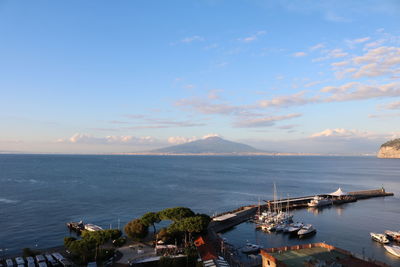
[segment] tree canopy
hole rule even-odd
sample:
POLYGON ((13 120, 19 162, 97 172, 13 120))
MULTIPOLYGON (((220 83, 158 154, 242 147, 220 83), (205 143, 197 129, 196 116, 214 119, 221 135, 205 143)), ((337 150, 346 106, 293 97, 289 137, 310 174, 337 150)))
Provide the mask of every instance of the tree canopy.
POLYGON ((156 232, 155 223, 159 223, 161 221, 159 213, 153 212, 149 212, 145 214, 141 217, 141 219, 142 223, 147 226, 153 226, 154 233, 156 232))
POLYGON ((184 207, 176 207, 172 208, 169 208, 165 209, 160 212, 159 212, 161 220, 170 220, 175 221, 173 222, 179 221, 187 217, 191 217, 195 215, 195 214, 191 209, 184 207))
POLYGON ((126 224, 124 228, 126 234, 130 237, 136 240, 138 240, 142 239, 147 235, 148 231, 148 226, 147 226, 143 223, 141 219, 134 219, 126 224))
POLYGON ((109 241, 119 238, 122 234, 120 230, 116 229, 112 229, 108 230, 104 230, 91 232, 89 231, 83 231, 81 237, 78 241, 75 237, 64 237, 64 243, 65 247, 73 253, 73 255, 77 256, 81 262, 85 263, 89 260, 94 258, 98 258, 99 253, 103 251, 99 249, 99 247, 109 241))
POLYGON ((387 143, 382 144, 382 148, 383 147, 391 146, 394 147, 398 149, 400 149, 400 138, 392 140, 385 142, 387 143))

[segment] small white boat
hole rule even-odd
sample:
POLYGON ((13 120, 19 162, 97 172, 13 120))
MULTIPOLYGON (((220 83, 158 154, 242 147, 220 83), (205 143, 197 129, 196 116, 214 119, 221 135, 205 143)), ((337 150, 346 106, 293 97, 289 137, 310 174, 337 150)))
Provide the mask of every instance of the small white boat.
POLYGON ((383 233, 385 233, 389 240, 391 240, 395 241, 400 242, 400 232, 393 231, 387 230, 383 233))
POLYGON ((316 229, 310 224, 306 224, 308 225, 304 225, 297 233, 300 237, 313 234, 316 233, 316 229))
POLYGON ((285 224, 281 224, 277 225, 275 229, 277 233, 278 232, 284 231, 284 230, 287 225, 285 224))
POLYGON ((49 263, 53 266, 56 266, 57 265, 57 261, 54 259, 52 255, 48 254, 46 254, 45 257, 49 263))
POLYGON ((400 246, 390 245, 384 245, 384 248, 390 253, 398 257, 400 257, 400 246))
POLYGON ((264 231, 274 231, 275 229, 275 224, 271 223, 268 224, 268 223, 261 225, 261 229, 264 231))
POLYGON ((28 265, 30 263, 34 263, 35 262, 34 258, 29 256, 30 257, 26 257, 26 258, 28 265))
POLYGON ((293 234, 297 234, 298 231, 304 226, 303 223, 294 223, 292 224, 291 224, 287 230, 288 233, 293 234))
POLYGON ((16 265, 24 265, 25 263, 24 259, 22 257, 18 257, 14 259, 16 260, 14 261, 18 264, 16 265))
POLYGON ((84 227, 85 230, 90 231, 99 231, 104 230, 101 227, 93 224, 85 224, 84 227))
POLYGON ((387 235, 376 233, 372 233, 371 231, 370 235, 373 240, 383 244, 385 244, 389 243, 389 241, 386 236, 387 235))
POLYGON ((47 261, 46 260, 43 255, 37 255, 35 256, 37 264, 38 263, 43 262, 47 261))
POLYGON ((6 259, 5 262, 6 262, 6 266, 9 267, 13 267, 14 265, 14 261, 13 263, 12 259, 6 259))
POLYGON ((331 199, 325 198, 319 196, 315 196, 308 204, 309 207, 319 207, 323 206, 330 205, 333 203, 331 199))
POLYGON ((246 246, 244 246, 241 250, 242 253, 248 254, 257 253, 260 249, 261 247, 260 246, 255 244, 247 243, 246 246))

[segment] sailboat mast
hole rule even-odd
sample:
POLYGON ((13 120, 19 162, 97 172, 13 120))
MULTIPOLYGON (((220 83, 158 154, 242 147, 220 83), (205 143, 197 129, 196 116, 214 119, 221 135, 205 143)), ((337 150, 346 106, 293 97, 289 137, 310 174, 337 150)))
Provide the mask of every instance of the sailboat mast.
POLYGON ((274 212, 277 212, 277 202, 276 204, 277 200, 277 195, 276 184, 274 181, 274 212))

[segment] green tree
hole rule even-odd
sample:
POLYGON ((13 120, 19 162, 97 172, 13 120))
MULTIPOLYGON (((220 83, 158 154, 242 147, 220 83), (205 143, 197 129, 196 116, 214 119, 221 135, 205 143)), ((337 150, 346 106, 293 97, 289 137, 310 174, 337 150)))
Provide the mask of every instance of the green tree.
POLYGON ((194 216, 195 214, 191 209, 184 207, 176 207, 174 208, 167 208, 160 212, 160 218, 164 220, 171 220, 175 222, 179 221, 185 218, 194 216))
POLYGON ((190 241, 194 233, 199 233, 204 232, 207 228, 209 222, 209 218, 208 216, 200 215, 196 215, 198 216, 188 217, 183 219, 179 221, 173 222, 168 228, 168 232, 170 233, 179 232, 183 232, 185 235, 184 241, 187 246, 188 242, 189 241, 190 241))
POLYGON ((134 219, 126 224, 124 228, 126 234, 130 237, 136 240, 140 240, 144 238, 147 235, 148 231, 148 227, 139 219, 134 219))
POLYGON ((100 249, 100 246, 111 240, 119 238, 122 234, 120 230, 116 229, 111 229, 109 230, 105 230, 92 232, 88 231, 83 231, 80 240, 72 237, 64 237, 64 243, 65 247, 73 253, 76 257, 78 257, 81 263, 85 263, 90 260, 94 258, 96 260, 103 257, 107 255, 111 256, 113 253, 107 253, 107 250, 100 249))
POLYGON ((159 223, 161 220, 159 214, 154 212, 149 212, 145 214, 144 214, 141 219, 144 224, 148 226, 153 226, 153 232, 156 233, 155 223, 159 223))

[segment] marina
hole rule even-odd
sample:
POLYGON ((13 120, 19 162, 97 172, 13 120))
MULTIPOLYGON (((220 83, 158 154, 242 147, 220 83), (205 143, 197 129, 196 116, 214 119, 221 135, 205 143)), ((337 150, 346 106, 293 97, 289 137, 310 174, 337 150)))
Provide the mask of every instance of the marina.
MULTIPOLYGON (((297 209, 309 207, 309 203, 317 198, 326 198, 330 194, 321 194, 314 196, 288 198, 280 200, 264 200, 265 204, 259 206, 255 205, 244 206, 237 209, 220 214, 213 217, 213 220, 210 226, 215 232, 221 232, 246 221, 254 218, 257 214, 257 212, 267 211, 271 209, 271 206, 287 205, 288 209, 297 209)), ((379 189, 367 190, 350 192, 345 195, 341 195, 332 199, 332 205, 338 204, 338 205, 346 203, 355 202, 358 200, 371 198, 393 196, 394 194, 390 192, 386 192, 384 188, 379 189)))
MULTIPOLYGON (((240 266, 257 266, 261 260, 258 254, 258 248, 276 246, 281 246, 288 243, 299 242, 302 244, 315 240, 320 240, 317 227, 313 224, 322 225, 314 220, 310 223, 296 222, 292 223, 291 220, 298 221, 297 213, 305 213, 301 210, 306 210, 307 214, 317 211, 319 213, 326 209, 330 210, 335 209, 341 210, 341 206, 361 200, 365 200, 383 197, 393 196, 393 193, 387 193, 383 187, 382 189, 367 190, 344 193, 341 189, 336 191, 343 192, 336 198, 331 198, 332 203, 316 207, 311 207, 307 204, 315 200, 319 200, 328 198, 330 194, 324 194, 306 197, 289 198, 282 200, 270 200, 261 205, 246 206, 220 215, 215 217, 209 227, 209 236, 213 237, 212 241, 217 250, 225 251, 224 255, 233 266, 243 264, 240 266), (239 239, 232 243, 230 235, 241 228, 246 229, 247 235, 241 235, 242 240, 253 235, 248 231, 255 231, 257 239, 246 243, 246 245, 241 247, 239 239), (259 243, 258 238, 262 239, 267 238, 270 242, 263 242, 259 243), (226 250, 229 250, 231 254, 236 256, 229 256, 226 250), (251 258, 248 254, 254 254, 251 258), (255 252, 251 252, 253 247, 255 252), (292 208, 293 212, 289 212, 292 208)), ((357 257, 361 259, 366 257, 360 255, 364 253, 364 247, 361 254, 356 250, 357 257)), ((396 247, 390 246, 385 250, 393 252, 396 251, 396 247)), ((388 234, 395 237, 397 232, 387 231, 388 234)), ((356 207, 358 203, 353 203, 354 207, 356 207)), ((387 237, 383 234, 384 239, 387 237)))

